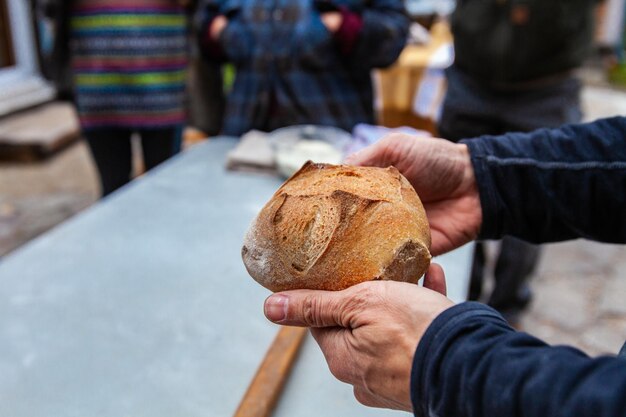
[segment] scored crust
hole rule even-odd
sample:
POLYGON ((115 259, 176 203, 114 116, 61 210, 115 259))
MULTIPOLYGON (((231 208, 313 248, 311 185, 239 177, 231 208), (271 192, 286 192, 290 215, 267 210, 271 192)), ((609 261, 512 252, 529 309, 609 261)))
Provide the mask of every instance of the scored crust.
POLYGON ((242 253, 245 266, 252 277, 269 290, 310 289, 339 290, 367 280, 386 279, 416 283, 429 266, 431 257, 429 251, 431 241, 428 223, 422 204, 408 181, 393 167, 386 168, 358 167, 313 163, 309 161, 280 187, 254 220, 245 238, 242 253))

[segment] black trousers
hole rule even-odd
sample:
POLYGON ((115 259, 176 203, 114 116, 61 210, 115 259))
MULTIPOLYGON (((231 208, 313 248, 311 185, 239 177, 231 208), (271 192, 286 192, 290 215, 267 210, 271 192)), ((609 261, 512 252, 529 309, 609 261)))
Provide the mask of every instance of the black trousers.
POLYGON ((132 174, 132 160, 131 135, 136 132, 140 135, 144 162, 146 170, 150 170, 180 151, 181 130, 175 127, 162 129, 145 129, 137 130, 110 128, 84 131, 83 135, 88 143, 98 170, 99 171, 103 197, 111 193, 129 182, 132 174))
MULTIPOLYGON (((440 136, 455 142, 465 138, 472 138, 484 135, 500 135, 507 132, 518 131, 530 131, 544 127, 556 127, 569 123, 579 122, 581 118, 579 95, 580 91, 580 82, 574 78, 566 78, 544 86, 505 92, 495 92, 480 84, 453 66, 447 73, 448 89, 443 106, 441 119, 438 127, 440 136)), ((503 312, 513 312, 524 307, 528 299, 527 282, 540 257, 540 248, 512 237, 505 237, 502 241, 494 273, 495 277, 495 287, 488 299, 488 304, 503 312)), ((477 243, 473 263, 468 300, 478 300, 482 294, 485 263, 484 245, 477 243)))

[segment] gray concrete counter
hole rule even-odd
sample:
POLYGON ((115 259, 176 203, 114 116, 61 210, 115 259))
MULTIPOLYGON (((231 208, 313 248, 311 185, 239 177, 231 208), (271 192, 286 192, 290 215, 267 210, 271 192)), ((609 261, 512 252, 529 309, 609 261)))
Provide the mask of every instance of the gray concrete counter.
MULTIPOLYGON (((268 292, 248 277, 240 257, 241 239, 251 220, 281 182, 276 178, 224 172, 224 155, 235 143, 233 139, 220 139, 198 145, 0 261, 0 416, 15 417, 160 417, 231 416, 278 329, 262 315, 262 303, 268 292)), ((352 388, 333 379, 315 343, 307 339, 275 416, 381 416, 399 413, 365 408, 352 399, 352 388)), ((447 273, 451 296, 459 301, 464 295, 471 252, 469 246, 439 259, 447 273)))

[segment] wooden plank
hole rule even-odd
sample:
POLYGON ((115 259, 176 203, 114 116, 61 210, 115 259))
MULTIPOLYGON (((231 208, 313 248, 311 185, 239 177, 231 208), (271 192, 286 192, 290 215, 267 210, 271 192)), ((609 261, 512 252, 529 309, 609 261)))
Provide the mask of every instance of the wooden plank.
POLYGON ((239 405, 233 417, 268 417, 272 414, 297 355, 308 329, 296 327, 283 327, 274 340, 239 405))

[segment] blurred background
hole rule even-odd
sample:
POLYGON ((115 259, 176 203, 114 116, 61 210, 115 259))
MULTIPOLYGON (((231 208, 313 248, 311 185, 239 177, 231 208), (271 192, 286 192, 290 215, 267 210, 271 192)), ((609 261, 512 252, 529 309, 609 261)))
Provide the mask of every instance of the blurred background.
MULTIPOLYGON (((98 172, 88 146, 84 141, 76 111, 72 103, 73 91, 70 74, 59 74, 50 60, 54 50, 55 24, 38 4, 24 0, 0 0, 0 259, 39 235, 97 202, 101 194, 98 172)), ((517 324, 522 329, 554 343, 572 344, 591 354, 616 352, 622 344, 626 326, 626 248, 580 240, 566 243, 547 245, 531 283, 534 296, 529 308, 517 324)), ((454 60, 453 38, 448 18, 456 6, 453 0, 406 0, 405 6, 411 22, 408 40, 397 61, 388 68, 372 70, 371 76, 374 81, 376 125, 388 128, 405 127, 437 135, 437 124, 446 90, 445 70, 454 60)), ((593 48, 578 74, 583 83, 582 104, 585 120, 626 114, 626 60, 624 56, 624 0, 607 0, 596 7, 593 48)), ((232 88, 236 72, 232 64, 209 65, 202 59, 196 36, 190 35, 186 102, 187 118, 182 135, 183 151, 221 133, 224 112, 224 97, 232 88)), ((134 174, 140 176, 145 169, 139 156, 141 142, 133 138, 134 174)), ((192 33, 197 12, 192 9, 190 16, 192 33)), ((488 252, 498 250, 493 246, 487 246, 488 252)))

